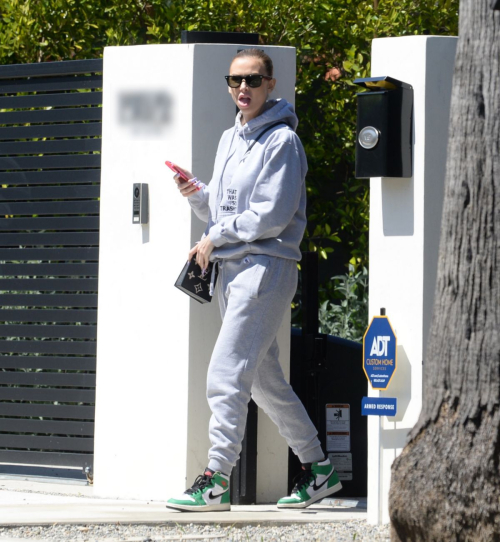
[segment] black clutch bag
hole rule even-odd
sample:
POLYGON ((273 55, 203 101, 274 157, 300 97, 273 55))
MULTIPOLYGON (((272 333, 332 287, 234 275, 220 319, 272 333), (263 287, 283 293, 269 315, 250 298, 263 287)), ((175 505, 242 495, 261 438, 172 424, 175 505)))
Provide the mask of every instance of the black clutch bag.
MULTIPOLYGON (((202 269, 196 264, 194 256, 190 261, 186 263, 175 284, 176 287, 200 303, 207 303, 211 302, 212 298, 210 294, 210 286, 213 267, 214 263, 210 262, 206 270, 205 274, 202 275, 202 269)), ((214 286, 217 278, 216 274, 214 282, 214 286)), ((216 268, 215 273, 219 270, 216 268)))

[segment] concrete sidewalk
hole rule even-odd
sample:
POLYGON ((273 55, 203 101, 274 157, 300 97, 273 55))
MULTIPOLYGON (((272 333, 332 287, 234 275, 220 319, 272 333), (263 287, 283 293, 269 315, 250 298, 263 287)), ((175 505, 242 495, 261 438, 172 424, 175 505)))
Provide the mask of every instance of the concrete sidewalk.
POLYGON ((67 483, 55 483, 50 479, 30 479, 7 476, 0 476, 0 526, 68 524, 99 524, 114 523, 127 524, 210 523, 238 525, 245 524, 280 524, 322 522, 328 522, 353 519, 366 519, 366 500, 327 499, 304 510, 278 510, 275 504, 263 505, 233 506, 231 512, 187 513, 167 509, 164 502, 105 499, 94 497, 92 487, 79 482, 67 483))

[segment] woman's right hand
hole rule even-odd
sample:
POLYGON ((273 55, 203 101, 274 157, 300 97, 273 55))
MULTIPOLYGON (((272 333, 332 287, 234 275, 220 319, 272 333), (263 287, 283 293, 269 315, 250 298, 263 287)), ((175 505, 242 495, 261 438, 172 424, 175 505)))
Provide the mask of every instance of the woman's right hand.
POLYGON ((188 197, 197 192, 197 188, 193 182, 194 178, 191 172, 181 167, 176 164, 176 166, 187 176, 189 180, 185 181, 181 178, 179 174, 175 174, 173 178, 182 196, 188 197))

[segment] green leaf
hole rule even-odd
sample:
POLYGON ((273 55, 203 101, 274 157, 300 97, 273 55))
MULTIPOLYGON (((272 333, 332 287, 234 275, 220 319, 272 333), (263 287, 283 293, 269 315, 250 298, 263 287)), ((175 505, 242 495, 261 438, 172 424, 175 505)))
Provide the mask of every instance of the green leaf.
MULTIPOLYGON (((104 47, 163 43, 179 43, 182 30, 206 30, 259 32, 262 45, 296 46, 297 58, 295 107, 299 121, 297 132, 305 148, 309 169, 306 181, 308 226, 301 248, 320 252, 321 261, 334 249, 330 246, 318 248, 314 236, 324 244, 340 244, 337 255, 345 254, 345 267, 353 265, 357 273, 368 266, 369 187, 367 181, 357 181, 354 176, 357 94, 361 89, 352 83, 355 77, 366 77, 370 75, 372 38, 421 34, 446 36, 458 34, 458 0, 386 0, 378 2, 378 9, 374 10, 373 1, 354 1, 308 0, 277 3, 266 0, 252 0, 245 5, 234 0, 94 0, 5 0, 0 11, 0 64, 21 64, 102 57, 104 47)), ((346 319, 350 312, 342 312, 338 304, 335 309, 327 309, 345 322, 337 329, 351 329, 346 319)), ((333 289, 323 284, 322 296, 330 296, 333 289)))

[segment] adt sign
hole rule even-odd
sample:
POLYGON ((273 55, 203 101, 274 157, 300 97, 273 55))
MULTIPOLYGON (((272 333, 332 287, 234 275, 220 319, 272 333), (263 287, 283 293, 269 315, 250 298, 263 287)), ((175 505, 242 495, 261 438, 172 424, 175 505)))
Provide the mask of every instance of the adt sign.
POLYGON ((375 316, 370 325, 365 333, 363 341, 363 368, 368 379, 373 389, 382 390, 386 390, 395 371, 397 363, 396 356, 396 347, 397 339, 387 316, 375 316))

